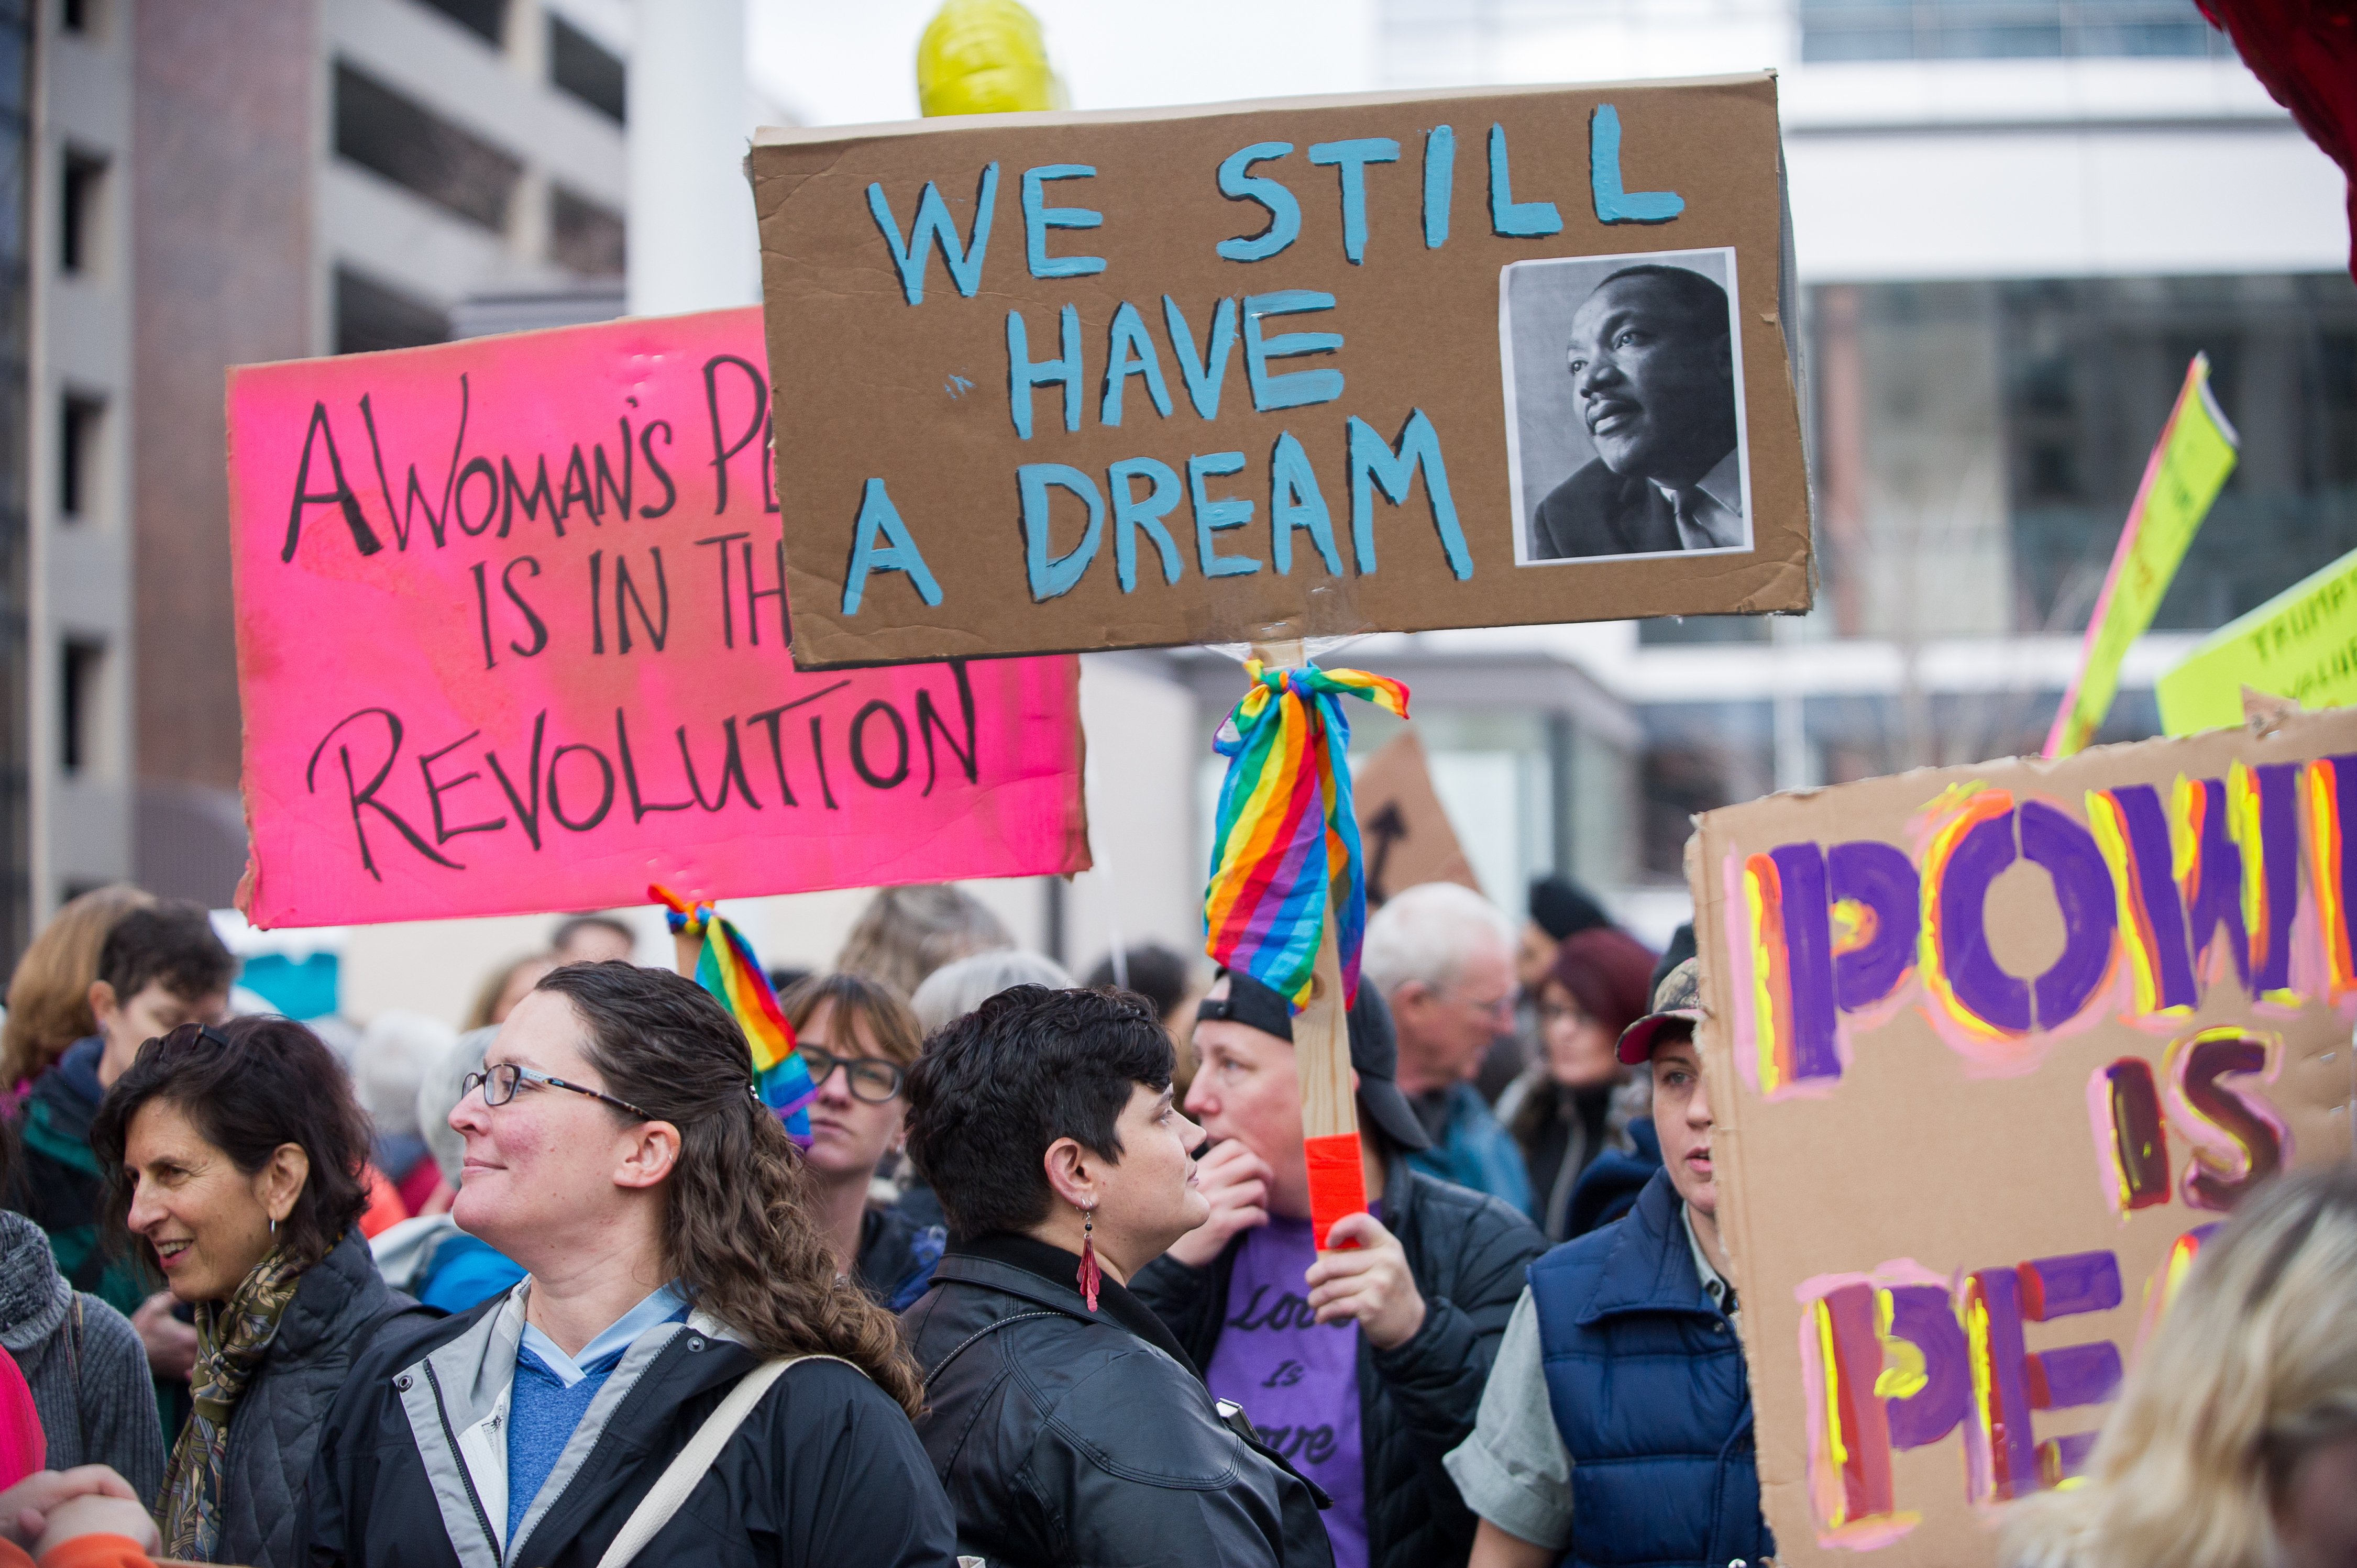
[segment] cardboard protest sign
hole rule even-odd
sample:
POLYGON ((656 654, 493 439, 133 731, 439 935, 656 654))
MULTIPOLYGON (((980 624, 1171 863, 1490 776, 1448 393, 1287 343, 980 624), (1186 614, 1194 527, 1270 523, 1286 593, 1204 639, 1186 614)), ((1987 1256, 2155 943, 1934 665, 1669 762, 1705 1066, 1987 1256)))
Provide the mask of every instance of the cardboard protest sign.
POLYGON ((2244 1191, 2279 1170, 2349 1158, 2357 962, 2350 936, 2357 869, 2357 713, 2291 715, 2260 739, 2245 730, 2093 749, 2067 759, 1926 770, 1708 812, 1689 848, 1708 1015, 1702 1031, 1724 1238, 1735 1263, 1756 1409, 1762 1498, 1784 1563, 1992 1563, 1991 1515, 2004 1504, 2079 1472, 2125 1370, 2183 1269, 2244 1191))
POLYGON ((1353 773, 1353 800, 1364 859, 1367 902, 1371 911, 1408 887, 1437 881, 1455 882, 1479 892, 1480 888, 1432 781, 1426 753, 1415 731, 1408 728, 1374 752, 1353 773))
POLYGON ((1811 600, 1808 504, 1787 340, 1781 166, 1773 77, 1763 74, 1682 83, 1345 98, 1129 113, 987 115, 887 126, 761 131, 752 152, 798 663, 819 669, 896 660, 1680 614, 1805 609, 1811 600))
POLYGON ((2156 688, 2165 731, 2172 736, 2236 725, 2244 719, 2244 687, 2317 708, 2357 703, 2357 553, 2353 551, 2209 636, 2181 664, 2160 678, 2156 688))
POLYGON ((1075 662, 1068 658, 920 665, 821 677, 791 664, 779 527, 763 435, 769 398, 757 308, 236 370, 229 383, 230 470, 251 862, 239 903, 258 926, 360 922, 643 903, 651 881, 711 897, 960 877, 1071 872, 1088 866, 1075 662))

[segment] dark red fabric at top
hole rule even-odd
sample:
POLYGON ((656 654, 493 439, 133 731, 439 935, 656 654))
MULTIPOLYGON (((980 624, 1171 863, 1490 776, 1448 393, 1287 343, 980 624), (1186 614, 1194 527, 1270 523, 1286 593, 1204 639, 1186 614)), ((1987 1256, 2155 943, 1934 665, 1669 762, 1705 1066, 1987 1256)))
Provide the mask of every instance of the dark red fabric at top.
POLYGON ((2357 277, 2357 0, 2196 0, 2208 20, 2229 35, 2246 65, 2318 145, 2338 164, 2351 182, 2348 201, 2352 237, 2351 271, 2357 277))

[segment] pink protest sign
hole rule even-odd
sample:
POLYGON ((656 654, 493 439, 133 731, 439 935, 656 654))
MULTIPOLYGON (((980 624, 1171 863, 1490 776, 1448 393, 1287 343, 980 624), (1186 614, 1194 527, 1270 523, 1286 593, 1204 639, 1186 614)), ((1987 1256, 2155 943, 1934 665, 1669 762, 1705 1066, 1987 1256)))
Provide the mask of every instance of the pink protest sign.
POLYGON ((794 670, 767 425, 770 401, 759 308, 525 334, 417 349, 238 369, 229 380, 230 465, 251 865, 238 901, 258 926, 299 926, 588 908, 643 902, 651 881, 708 897, 1079 870, 1088 865, 1075 660, 1049 658, 925 664, 804 675, 794 670))

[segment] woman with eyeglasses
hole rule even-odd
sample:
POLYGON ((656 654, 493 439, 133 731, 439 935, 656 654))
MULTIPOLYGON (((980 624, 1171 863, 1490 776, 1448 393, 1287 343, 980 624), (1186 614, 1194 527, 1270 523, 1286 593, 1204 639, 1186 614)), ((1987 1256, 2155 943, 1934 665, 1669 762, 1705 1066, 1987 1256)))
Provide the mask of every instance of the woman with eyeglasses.
POLYGON ((913 1011, 882 983, 839 972, 808 979, 789 990, 780 1002, 819 1094, 808 1108, 813 1140, 804 1160, 815 1206, 813 1217, 827 1239, 838 1267, 886 1309, 897 1312, 923 1294, 947 1243, 945 1228, 921 1224, 895 1207, 870 1202, 870 1189, 882 1159, 904 1145, 904 1078, 921 1050, 921 1036, 913 1011))
POLYGON ((146 1043, 98 1107, 91 1144, 111 1177, 109 1226, 130 1232, 178 1301, 195 1305, 199 1349, 190 1381, 194 1409, 173 1446, 155 1511, 167 1558, 288 1568, 302 1559, 296 1522, 321 1423, 361 1351, 390 1320, 418 1308, 385 1286, 356 1225, 367 1203, 361 1175, 371 1136, 339 1060, 308 1028, 280 1017, 249 1017, 217 1026, 187 1024, 146 1043))
POLYGON ((467 1145, 453 1220, 529 1271, 518 1286, 467 1314, 387 1337, 359 1369, 324 1432, 303 1530, 315 1568, 495 1568, 501 1563, 591 1566, 613 1552, 640 1568, 945 1565, 953 1554, 954 1520, 909 1421, 920 1394, 891 1317, 839 1273, 786 1129, 754 1092, 750 1047, 728 1011, 689 979, 608 961, 564 966, 544 977, 502 1026, 449 1120, 467 1145))

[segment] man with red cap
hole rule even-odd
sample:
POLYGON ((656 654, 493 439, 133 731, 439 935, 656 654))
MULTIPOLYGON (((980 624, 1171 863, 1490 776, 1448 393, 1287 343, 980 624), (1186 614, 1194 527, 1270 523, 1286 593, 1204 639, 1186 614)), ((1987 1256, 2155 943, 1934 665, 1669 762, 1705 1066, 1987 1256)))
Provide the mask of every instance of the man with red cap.
POLYGON ((1663 1168, 1645 1187, 1627 1218, 1553 1249, 1535 1263, 1501 1346, 1472 1436, 1445 1461, 1466 1502, 1480 1518, 1472 1568, 1551 1568, 1551 1564, 1757 1565, 1773 1556, 1773 1539, 1760 1511, 1751 1406, 1727 1260, 1717 1226, 1719 1195, 1712 1158, 1713 1111, 1694 1036, 1703 1015, 1696 959, 1685 959, 1655 989, 1652 1012, 1628 1026, 1618 1046, 1622 1062, 1649 1068, 1663 1168))

